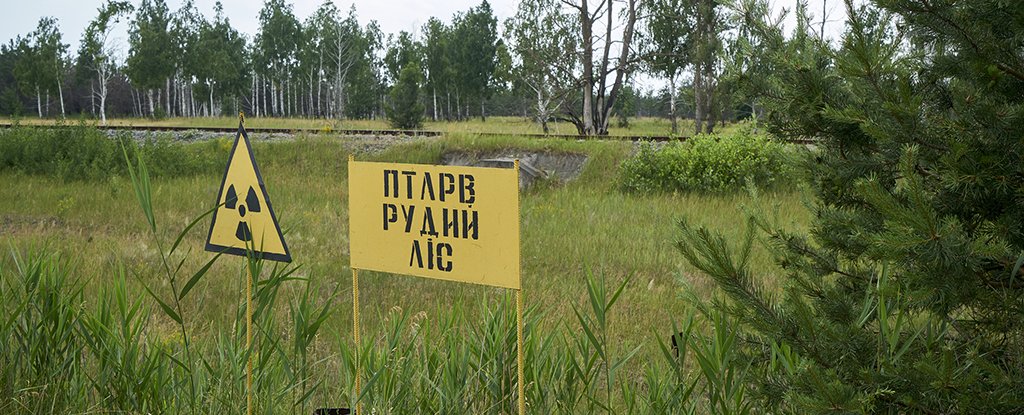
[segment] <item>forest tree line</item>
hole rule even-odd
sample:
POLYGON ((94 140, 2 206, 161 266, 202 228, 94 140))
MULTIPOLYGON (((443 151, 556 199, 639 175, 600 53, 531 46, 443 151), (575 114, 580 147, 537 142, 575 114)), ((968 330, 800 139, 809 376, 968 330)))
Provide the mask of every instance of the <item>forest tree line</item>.
MULTIPOLYGON (((758 112, 757 96, 748 85, 757 76, 770 76, 770 68, 757 65, 758 37, 748 28, 758 23, 781 31, 782 15, 772 16, 766 0, 648 0, 522 0, 513 16, 500 23, 487 1, 452 16, 448 23, 433 16, 416 31, 384 34, 375 20, 361 25, 354 5, 345 12, 326 0, 309 16, 301 20, 287 0, 266 0, 260 8, 258 32, 251 37, 236 30, 218 1, 210 18, 189 0, 172 12, 164 0, 142 0, 140 4, 107 0, 81 35, 78 51, 72 51, 54 18, 41 17, 35 30, 0 45, 0 114, 45 117, 88 116, 105 123, 108 116, 163 118, 217 116, 242 111, 256 117, 298 117, 324 119, 373 119, 385 117, 395 104, 392 94, 405 68, 415 71, 412 108, 429 119, 455 121, 491 115, 532 117, 547 133, 549 121, 571 122, 582 135, 605 135, 612 123, 625 124, 633 115, 671 118, 671 133, 680 133, 677 118, 695 118, 695 132, 712 132, 717 124, 758 112), (635 81, 640 75, 665 81, 663 88, 640 90, 635 81), (128 24, 127 43, 113 34, 118 23, 128 24)), ((798 25, 792 41, 816 35, 808 20, 805 1, 797 4, 798 25)))

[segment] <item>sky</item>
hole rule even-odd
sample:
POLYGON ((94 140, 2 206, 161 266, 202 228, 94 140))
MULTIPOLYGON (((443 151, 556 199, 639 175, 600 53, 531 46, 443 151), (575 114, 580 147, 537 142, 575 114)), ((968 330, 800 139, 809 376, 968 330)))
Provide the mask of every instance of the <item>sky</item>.
MULTIPOLYGON (((72 54, 77 53, 79 41, 86 26, 96 15, 102 0, 11 0, 0 16, 0 40, 5 44, 19 35, 23 36, 34 30, 39 19, 45 16, 55 17, 63 36, 63 41, 71 46, 69 50, 72 54)), ((444 21, 450 22, 452 15, 478 5, 481 0, 333 0, 334 4, 345 13, 354 4, 360 21, 364 25, 372 20, 377 21, 384 33, 396 33, 402 30, 415 31, 433 15, 444 21)), ((258 14, 263 2, 259 0, 222 0, 225 13, 234 27, 252 38, 258 30, 258 14)), ((824 7, 826 19, 826 34, 831 37, 837 36, 842 30, 846 15, 842 0, 809 0, 813 21, 820 23, 824 7)), ((499 22, 499 30, 504 20, 515 14, 517 0, 489 0, 499 22)), ((300 21, 304 21, 324 0, 293 0, 294 13, 300 21)), ((215 0, 193 0, 201 13, 212 19, 215 0)), ((127 25, 122 21, 114 35, 114 41, 127 46, 127 25)), ((776 11, 786 8, 792 10, 797 0, 773 0, 772 5, 776 11)), ((172 12, 180 7, 184 0, 165 0, 172 12)), ((796 21, 791 14, 786 23, 790 29, 796 21)), ((137 6, 142 0, 129 0, 137 6)))

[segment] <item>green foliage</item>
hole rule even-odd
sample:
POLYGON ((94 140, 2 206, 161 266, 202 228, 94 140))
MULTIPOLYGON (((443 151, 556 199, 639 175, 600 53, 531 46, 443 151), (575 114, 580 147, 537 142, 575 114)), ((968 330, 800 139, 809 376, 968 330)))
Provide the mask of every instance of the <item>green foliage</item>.
POLYGON ((393 84, 398 84, 403 69, 411 64, 418 65, 423 61, 423 46, 420 42, 413 40, 411 33, 404 31, 400 31, 398 36, 393 38, 389 36, 389 43, 387 52, 383 60, 385 66, 387 70, 386 73, 388 77, 393 84))
POLYGON ((86 80, 92 76, 101 65, 110 64, 111 56, 107 55, 108 51, 105 42, 109 41, 109 35, 113 25, 117 23, 122 15, 126 15, 133 10, 133 6, 125 1, 108 1, 99 8, 97 16, 89 23, 82 35, 82 39, 79 46, 78 59, 78 81, 83 84, 86 80))
POLYGON ((578 59, 577 54, 565 52, 577 49, 578 40, 574 30, 579 23, 574 15, 561 9, 558 4, 542 0, 525 0, 518 3, 516 14, 505 21, 505 32, 513 53, 519 56, 520 60, 512 71, 522 95, 536 98, 530 106, 531 113, 541 126, 545 134, 549 133, 548 124, 571 94, 578 88, 571 72, 554 70, 553 63, 557 62, 559 67, 574 67, 578 59))
MULTIPOLYGON (((254 41, 253 59, 256 66, 256 70, 268 77, 271 83, 279 83, 288 71, 297 52, 297 48, 300 42, 301 29, 300 24, 293 12, 293 5, 283 0, 270 0, 265 2, 259 13, 260 30, 254 41)), ((277 115, 282 115, 284 111, 276 108, 277 115)))
POLYGON ((422 28, 423 46, 422 50, 424 68, 427 74, 425 87, 435 94, 442 92, 451 83, 454 73, 451 63, 452 56, 451 47, 451 28, 435 17, 431 17, 422 28))
POLYGON ((20 89, 24 94, 36 97, 38 114, 41 118, 43 114, 41 95, 49 96, 51 92, 59 89, 63 75, 64 61, 68 46, 62 42, 62 36, 59 30, 57 20, 51 17, 44 17, 39 20, 36 30, 20 41, 17 47, 19 56, 12 69, 20 89))
POLYGON ((1024 402, 1024 292, 1019 265, 1024 246, 1024 159, 1020 139, 1024 134, 1024 67, 1011 51, 1020 49, 1024 40, 1010 35, 1024 30, 1019 7, 1003 0, 943 1, 876 0, 874 5, 850 9, 850 24, 838 51, 814 40, 800 15, 797 35, 786 41, 776 26, 758 25, 758 36, 777 47, 769 56, 777 77, 762 85, 773 130, 788 137, 815 137, 821 140, 820 153, 808 163, 816 218, 809 235, 786 232, 765 212, 752 211, 752 222, 786 271, 785 291, 779 295, 761 282, 760 272, 745 261, 757 235, 750 234, 736 247, 714 232, 684 223, 679 247, 689 262, 709 276, 726 296, 714 304, 743 326, 751 363, 750 389, 766 412, 819 413, 1018 413, 1024 402))
MULTIPOLYGON (((359 345, 364 388, 361 397, 351 395, 355 366, 354 349, 345 339, 329 345, 340 348, 339 372, 324 371, 325 362, 308 359, 320 342, 322 324, 335 313, 331 303, 316 301, 319 285, 295 275, 294 268, 276 268, 257 282, 254 303, 257 332, 254 350, 244 349, 244 333, 231 327, 244 327, 244 310, 240 303, 236 312, 209 337, 193 337, 185 328, 194 355, 186 354, 183 337, 161 335, 162 318, 178 319, 191 309, 173 305, 174 299, 158 295, 147 297, 132 292, 129 269, 121 265, 106 284, 94 306, 84 301, 81 280, 72 263, 42 251, 14 255, 15 269, 0 269, 0 364, 0 409, 7 413, 63 413, 90 410, 243 414, 245 360, 255 357, 256 413, 307 413, 317 400, 339 403, 338 387, 351 408, 358 400, 366 411, 436 413, 516 413, 516 315, 511 295, 470 311, 457 303, 434 312, 411 314, 396 307, 384 317, 385 327, 359 345), (298 284, 297 296, 287 302, 289 322, 277 322, 272 311, 289 284, 298 284), (164 307, 183 310, 182 315, 154 310, 164 307)), ((546 333, 539 325, 540 307, 529 307, 524 315, 528 413, 742 413, 749 405, 743 386, 742 359, 734 324, 721 315, 708 315, 717 336, 700 335, 701 321, 690 316, 677 331, 678 354, 661 341, 664 360, 647 362, 644 373, 629 373, 627 365, 640 347, 624 350, 613 348, 607 323, 613 318, 628 318, 615 312, 615 305, 628 294, 629 279, 609 287, 605 276, 587 274, 587 299, 575 308, 577 319, 546 333)))
POLYGON ((196 48, 200 51, 199 62, 195 62, 193 69, 198 79, 205 81, 205 89, 196 90, 196 95, 206 96, 217 94, 228 96, 235 96, 248 92, 248 80, 249 73, 244 66, 238 63, 248 61, 245 37, 233 28, 218 3, 215 7, 216 14, 213 22, 207 22, 203 20, 199 29, 196 48))
MULTIPOLYGON (((525 368, 527 413, 675 413, 690 414, 705 413, 748 414, 752 405, 745 388, 745 362, 749 362, 739 346, 739 327, 724 314, 712 311, 699 320, 691 316, 677 330, 678 352, 659 339, 663 360, 646 362, 644 373, 628 373, 626 365, 640 349, 639 345, 627 350, 612 349, 608 324, 617 302, 628 292, 629 278, 609 288, 606 276, 588 273, 583 283, 588 289, 583 305, 573 307, 577 320, 547 332, 539 324, 540 307, 529 307, 524 314, 525 368), (702 321, 707 320, 717 329, 714 336, 700 335, 702 321), (690 362, 691 358, 698 360, 698 368, 690 362)), ((499 301, 469 312, 458 302, 432 315, 422 311, 414 316, 396 306, 385 318, 385 332, 359 346, 365 384, 360 397, 349 394, 350 405, 355 406, 357 398, 364 410, 376 412, 469 413, 516 413, 516 320, 514 303, 508 294, 499 301)), ((342 383, 352 385, 356 364, 352 345, 342 342, 342 383)))
MULTIPOLYGON (((258 282, 253 304, 258 311, 280 307, 279 293, 287 284, 300 284, 300 296, 288 301, 292 319, 288 324, 275 321, 271 313, 257 311, 255 326, 260 328, 254 350, 244 350, 244 334, 223 329, 211 337, 184 342, 177 336, 164 337, 160 328, 160 312, 151 312, 151 304, 130 286, 129 270, 123 266, 106 280, 98 298, 86 302, 82 294, 84 282, 72 263, 42 249, 22 254, 13 252, 14 269, 0 269, 0 341, 0 412, 16 414, 73 413, 101 409, 116 412, 244 414, 244 378, 246 357, 255 355, 257 413, 308 413, 309 402, 325 387, 324 371, 309 369, 324 363, 305 359, 313 348, 324 319, 332 313, 330 303, 313 303, 320 285, 293 276, 294 268, 274 269, 258 282), (194 354, 184 352, 189 344, 194 354), (283 347, 290 339, 293 347, 283 347)), ((243 327, 245 323, 241 307, 224 327, 243 327)), ((161 307, 167 305, 157 296, 153 296, 161 307)))
POLYGON ((391 105, 388 111, 388 118, 392 127, 402 129, 417 129, 422 127, 425 106, 420 101, 420 85, 422 81, 422 74, 418 65, 412 63, 405 66, 402 70, 396 85, 391 89, 391 105))
MULTIPOLYGON (((44 413, 47 407, 64 407, 72 404, 85 394, 86 386, 82 381, 83 369, 77 362, 84 356, 84 346, 77 336, 77 326, 82 323, 83 316, 79 307, 83 299, 82 294, 83 281, 71 275, 67 261, 57 257, 47 257, 31 255, 14 257, 15 270, 0 270, 2 288, 3 312, 0 327, 3 342, 0 346, 0 376, 0 391, 5 398, 19 401, 22 396, 32 396, 32 403, 21 403, 26 412, 44 413)), ((0 404, 0 409, 11 404, 0 404)))
POLYGON ((153 89, 162 87, 165 80, 169 78, 174 72, 175 46, 169 30, 170 23, 170 16, 166 3, 162 0, 144 0, 136 10, 136 14, 129 30, 129 40, 130 48, 126 63, 126 73, 137 88, 144 89, 153 89))
POLYGON ((155 137, 135 142, 128 133, 121 133, 115 138, 108 137, 105 132, 85 125, 67 127, 43 128, 17 127, 0 131, 0 170, 11 170, 34 175, 47 175, 67 180, 104 180, 112 176, 125 176, 127 172, 121 153, 121 144, 137 148, 137 153, 147 160, 155 177, 173 177, 216 172, 223 168, 223 150, 218 148, 216 140, 194 146, 172 141, 164 137, 155 137))
POLYGON ((666 144, 659 146, 652 143, 643 143, 636 154, 622 163, 620 183, 624 190, 634 192, 658 192, 693 191, 722 192, 742 189, 749 181, 761 188, 768 188, 789 182, 792 176, 791 159, 793 155, 786 149, 784 144, 774 141, 767 134, 752 132, 748 127, 727 135, 700 135, 681 143, 666 144))
POLYGON ((637 112, 636 107, 637 93, 633 86, 627 84, 623 86, 622 90, 618 98, 615 102, 613 110, 615 113, 617 120, 616 125, 620 128, 630 128, 630 117, 635 117, 637 112))
MULTIPOLYGON (((494 85, 495 70, 498 64, 497 53, 498 41, 497 20, 490 5, 487 0, 482 0, 478 6, 470 9, 464 14, 459 14, 454 17, 452 25, 452 37, 451 50, 453 58, 451 62, 458 76, 454 79, 457 91, 461 92, 466 100, 473 99, 477 101, 483 112, 483 104, 491 95, 494 85)), ((484 118, 485 114, 481 111, 480 116, 484 118)))
POLYGON ((340 116, 355 118, 369 118, 380 115, 382 109, 379 106, 380 96, 387 91, 382 83, 380 70, 381 64, 377 54, 382 48, 382 33, 375 21, 366 25, 364 30, 359 27, 354 5, 348 16, 341 24, 343 36, 351 43, 344 61, 352 62, 346 80, 346 112, 340 116))

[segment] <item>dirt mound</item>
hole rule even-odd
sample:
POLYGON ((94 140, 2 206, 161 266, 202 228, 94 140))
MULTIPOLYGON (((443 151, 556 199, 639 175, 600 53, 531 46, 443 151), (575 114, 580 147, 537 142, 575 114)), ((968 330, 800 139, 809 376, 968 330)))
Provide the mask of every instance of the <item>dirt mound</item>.
POLYGON ((452 152, 445 154, 442 158, 442 164, 456 166, 511 167, 512 161, 518 159, 521 165, 522 176, 520 186, 527 187, 536 179, 543 178, 554 180, 563 183, 575 179, 583 169, 588 159, 586 155, 582 154, 558 152, 545 152, 510 150, 509 151, 472 153, 468 152, 452 152))

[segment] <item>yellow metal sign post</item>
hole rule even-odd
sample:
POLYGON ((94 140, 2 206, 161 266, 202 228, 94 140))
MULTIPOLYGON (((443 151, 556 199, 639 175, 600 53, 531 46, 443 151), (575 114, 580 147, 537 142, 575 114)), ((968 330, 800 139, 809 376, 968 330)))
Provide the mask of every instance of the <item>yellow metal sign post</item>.
POLYGON ((253 263, 257 258, 291 263, 291 256, 281 231, 262 177, 254 157, 251 144, 244 129, 244 116, 240 113, 239 127, 216 201, 218 208, 214 211, 205 250, 247 257, 246 312, 246 349, 249 354, 246 370, 246 414, 252 414, 252 289, 256 278, 253 263))
POLYGON ((360 395, 360 344, 358 270, 369 270, 500 287, 516 290, 518 367, 518 400, 520 414, 525 414, 523 332, 523 302, 521 288, 520 257, 519 162, 512 169, 364 162, 357 162, 350 156, 348 165, 350 256, 353 279, 353 325, 356 355, 355 397, 360 395))

